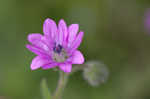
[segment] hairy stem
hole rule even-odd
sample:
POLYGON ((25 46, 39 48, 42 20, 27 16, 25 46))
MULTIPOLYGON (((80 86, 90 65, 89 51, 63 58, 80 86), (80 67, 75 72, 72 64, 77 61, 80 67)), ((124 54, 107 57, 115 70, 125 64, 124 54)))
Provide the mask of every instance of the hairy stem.
POLYGON ((59 79, 57 87, 55 92, 53 96, 53 99, 62 99, 63 92, 68 80, 69 75, 73 74, 74 72, 82 70, 88 66, 85 64, 83 64, 79 66, 74 66, 74 68, 73 68, 71 73, 69 74, 64 73, 63 71, 59 71, 60 76, 59 74, 59 79))
POLYGON ((58 72, 60 73, 59 78, 59 79, 58 83, 57 88, 54 94, 53 99, 62 99, 63 92, 65 87, 68 80, 68 76, 70 76, 62 71, 58 72))

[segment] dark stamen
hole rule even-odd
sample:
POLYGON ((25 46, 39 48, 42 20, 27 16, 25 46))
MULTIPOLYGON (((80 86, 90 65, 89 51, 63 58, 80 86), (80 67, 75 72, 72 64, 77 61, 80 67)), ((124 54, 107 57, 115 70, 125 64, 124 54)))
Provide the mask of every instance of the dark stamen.
POLYGON ((58 45, 53 48, 54 52, 59 53, 61 53, 62 49, 62 46, 60 44, 58 45))

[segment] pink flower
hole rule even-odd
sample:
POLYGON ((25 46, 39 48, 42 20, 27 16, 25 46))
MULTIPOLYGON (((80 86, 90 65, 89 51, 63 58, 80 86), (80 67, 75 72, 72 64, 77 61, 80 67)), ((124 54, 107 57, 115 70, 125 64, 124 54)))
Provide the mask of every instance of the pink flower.
POLYGON ((29 34, 28 37, 28 41, 32 44, 27 44, 26 47, 31 51, 37 55, 32 61, 31 65, 31 69, 34 70, 39 69, 37 68, 47 69, 54 68, 58 66, 59 68, 60 69, 65 72, 71 72, 72 68, 72 64, 83 64, 84 62, 84 57, 80 51, 78 50, 77 49, 82 41, 83 35, 84 34, 81 30, 78 34, 79 26, 78 24, 71 24, 68 28, 64 20, 60 19, 62 20, 59 21, 58 28, 55 22, 51 19, 47 18, 44 23, 43 28, 44 35, 37 33, 29 34))
POLYGON ((150 8, 148 8, 145 13, 145 20, 144 24, 145 26, 146 32, 150 33, 150 8))

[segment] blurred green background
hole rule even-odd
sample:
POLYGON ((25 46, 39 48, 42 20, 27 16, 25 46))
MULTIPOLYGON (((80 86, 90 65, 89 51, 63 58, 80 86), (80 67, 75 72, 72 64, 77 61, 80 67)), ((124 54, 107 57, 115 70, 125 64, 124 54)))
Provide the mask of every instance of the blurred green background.
POLYGON ((34 71, 30 71, 30 64, 32 59, 35 55, 24 47, 27 42, 27 35, 30 33, 42 33, 42 26, 45 19, 49 17, 53 19, 57 22, 62 18, 66 21, 68 25, 72 23, 80 23, 80 30, 84 30, 85 34, 83 42, 80 47, 80 49, 84 54, 86 61, 95 59, 100 61, 104 63, 108 66, 110 73, 107 83, 103 84, 98 87, 91 87, 87 82, 83 80, 82 72, 78 72, 71 76, 67 85, 64 95, 63 99, 150 99, 150 33, 146 33, 144 29, 144 14, 146 9, 150 7, 150 0, 0 0, 0 95, 6 95, 10 96, 15 99, 42 99, 40 93, 40 82, 42 78, 46 78, 48 81, 48 85, 51 91, 54 91, 57 83, 58 77, 58 73, 51 70, 41 70, 41 69, 34 71))

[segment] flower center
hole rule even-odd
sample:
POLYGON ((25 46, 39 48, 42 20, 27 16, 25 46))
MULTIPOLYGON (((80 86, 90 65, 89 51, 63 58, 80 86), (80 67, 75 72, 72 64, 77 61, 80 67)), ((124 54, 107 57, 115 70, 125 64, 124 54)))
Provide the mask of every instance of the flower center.
POLYGON ((53 48, 54 52, 60 54, 63 48, 60 44, 58 45, 53 48))
POLYGON ((64 62, 68 57, 68 56, 64 48, 59 44, 56 46, 55 44, 55 47, 53 49, 54 53, 53 51, 53 56, 52 57, 54 61, 59 62, 64 62))

